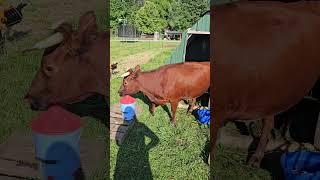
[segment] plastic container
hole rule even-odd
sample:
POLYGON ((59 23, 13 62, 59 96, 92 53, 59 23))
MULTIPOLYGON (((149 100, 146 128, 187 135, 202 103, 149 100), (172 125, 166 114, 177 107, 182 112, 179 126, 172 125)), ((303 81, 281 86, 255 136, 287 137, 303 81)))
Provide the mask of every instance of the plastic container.
POLYGON ((81 167, 80 160, 80 151, 79 144, 81 133, 81 123, 79 117, 69 112, 58 106, 53 106, 47 111, 40 114, 40 116, 33 120, 31 125, 33 133, 33 137, 35 142, 35 153, 36 159, 40 161, 40 168, 43 179, 50 179, 59 180, 68 179, 72 180, 74 176, 72 175, 81 167))
POLYGON ((127 95, 127 96, 122 97, 120 101, 120 107, 123 114, 123 116, 124 120, 128 121, 132 121, 134 119, 136 111, 135 113, 135 107, 136 99, 135 99, 132 97, 127 95))
POLYGON ((210 123, 210 110, 208 109, 198 109, 197 112, 198 117, 198 121, 202 124, 206 124, 209 125, 210 123))
POLYGON ((282 155, 281 160, 281 165, 283 169, 285 179, 290 180, 319 180, 320 178, 320 153, 313 152, 307 151, 295 151, 297 152, 286 153, 282 155))

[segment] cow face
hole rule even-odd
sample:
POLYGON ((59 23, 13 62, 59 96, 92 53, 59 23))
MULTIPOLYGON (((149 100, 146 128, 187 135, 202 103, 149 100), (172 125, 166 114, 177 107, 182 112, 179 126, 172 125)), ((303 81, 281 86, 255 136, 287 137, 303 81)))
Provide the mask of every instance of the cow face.
POLYGON ((31 109, 36 110, 45 110, 51 105, 58 104, 63 105, 81 101, 91 95, 86 88, 88 84, 93 83, 90 79, 94 79, 90 70, 90 57, 87 52, 91 45, 87 42, 89 35, 97 31, 94 13, 90 12, 81 17, 78 31, 74 32, 71 25, 66 23, 59 26, 56 31, 61 35, 62 39, 59 43, 46 48, 43 55, 40 68, 37 72, 29 90, 24 100, 30 105, 31 109))
POLYGON ((120 96, 131 95, 138 93, 140 90, 140 84, 138 80, 136 79, 139 77, 141 70, 139 65, 136 65, 134 72, 132 69, 128 70, 129 71, 122 76, 127 76, 125 77, 124 77, 123 82, 118 92, 120 96))

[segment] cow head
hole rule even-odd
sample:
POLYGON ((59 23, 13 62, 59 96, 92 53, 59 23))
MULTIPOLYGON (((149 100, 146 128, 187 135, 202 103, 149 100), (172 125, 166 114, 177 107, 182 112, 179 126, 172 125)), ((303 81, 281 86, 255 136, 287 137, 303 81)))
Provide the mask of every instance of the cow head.
POLYGON ((139 76, 141 72, 140 66, 138 64, 135 68, 135 70, 129 69, 126 73, 121 76, 124 77, 123 82, 118 92, 120 96, 128 95, 132 95, 138 93, 140 90, 140 84, 137 79, 139 76))
POLYGON ((30 105, 31 109, 36 110, 45 110, 51 105, 58 104, 62 105, 69 104, 81 101, 91 95, 89 87, 95 85, 92 69, 92 63, 91 65, 92 58, 88 52, 92 44, 92 40, 97 32, 96 18, 93 12, 91 11, 80 17, 79 26, 78 30, 74 31, 69 23, 63 23, 57 27, 54 34, 48 38, 36 44, 32 49, 45 49, 42 58, 41 65, 33 80, 30 88, 25 97, 25 101, 30 105))

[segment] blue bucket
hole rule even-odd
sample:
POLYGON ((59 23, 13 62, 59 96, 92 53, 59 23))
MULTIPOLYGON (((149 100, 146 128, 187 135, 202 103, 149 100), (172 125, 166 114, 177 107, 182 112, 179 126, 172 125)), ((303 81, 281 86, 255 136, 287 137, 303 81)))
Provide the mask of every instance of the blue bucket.
POLYGON ((80 151, 79 144, 81 129, 79 129, 71 133, 60 135, 46 135, 37 133, 33 133, 33 137, 35 141, 35 153, 36 159, 40 161, 40 170, 45 179, 48 179, 49 176, 54 177, 54 179, 63 180, 64 178, 72 180, 73 174, 76 170, 80 168, 81 165, 80 160, 80 151))
POLYGON ((200 124, 205 124, 210 125, 210 110, 208 109, 198 109, 197 112, 198 118, 198 122, 202 123, 200 124))
POLYGON ((313 152, 307 151, 297 151, 295 152, 287 153, 281 156, 281 163, 284 173, 284 177, 288 180, 319 180, 320 178, 320 153, 313 152))
POLYGON ((61 142, 57 142, 53 144, 52 144, 47 151, 45 159, 49 160, 53 160, 56 162, 52 163, 48 163, 43 167, 46 180, 50 177, 54 179, 55 180, 63 180, 67 179, 71 180, 75 180, 75 172, 77 172, 77 170, 81 168, 81 166, 80 157, 78 153, 69 143, 61 142))
POLYGON ((132 121, 134 119, 135 113, 135 103, 131 103, 133 104, 121 104, 120 107, 124 117, 124 120, 128 121, 132 121))
POLYGON ((133 120, 134 120, 135 114, 136 114, 135 109, 135 104, 136 100, 132 97, 128 95, 125 96, 120 99, 120 107, 123 114, 123 116, 124 120, 129 121, 129 122, 133 120))
POLYGON ((80 149, 79 145, 81 134, 81 121, 79 117, 69 112, 58 106, 50 107, 48 111, 41 113, 38 117, 33 120, 31 124, 33 137, 35 144, 35 157, 39 162, 42 179, 46 179, 62 180, 67 179, 74 180, 74 173, 76 173, 81 166, 80 159, 80 149))

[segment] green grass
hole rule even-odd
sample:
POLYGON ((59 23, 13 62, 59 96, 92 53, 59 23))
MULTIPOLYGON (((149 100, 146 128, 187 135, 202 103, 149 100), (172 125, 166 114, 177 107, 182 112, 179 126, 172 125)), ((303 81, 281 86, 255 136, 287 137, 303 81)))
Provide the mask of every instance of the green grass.
MULTIPOLYGON (((169 117, 162 107, 158 107, 155 116, 151 116, 148 110, 148 105, 138 98, 137 103, 143 107, 143 111, 139 117, 139 122, 132 127, 125 141, 120 147, 113 141, 111 141, 111 155, 110 159, 111 167, 111 179, 149 179, 152 177, 155 179, 207 179, 209 172, 209 168, 205 161, 204 148, 208 139, 208 128, 204 126, 199 126, 192 115, 186 115, 186 110, 179 109, 177 113, 177 126, 173 127, 170 123, 169 117)), ((142 70, 148 70, 156 68, 164 64, 166 59, 170 56, 173 48, 167 48, 161 49, 155 49, 161 52, 147 63, 141 65, 142 70)), ((111 81, 111 104, 119 103, 119 96, 117 92, 122 82, 122 78, 116 78, 111 81)), ((148 42, 139 42, 135 48, 136 52, 139 48, 139 52, 148 51, 148 42)), ((110 47, 119 48, 120 42, 112 42, 110 47)), ((125 56, 129 52, 125 51, 122 56, 120 53, 117 57, 125 56)), ((114 48, 110 50, 114 53, 114 48)))
POLYGON ((232 180, 270 180, 271 178, 270 173, 267 171, 262 169, 254 168, 251 167, 246 165, 246 161, 247 153, 242 150, 233 149, 225 147, 218 145, 216 153, 216 159, 214 163, 214 166, 211 167, 211 172, 215 179, 220 180, 225 180, 223 179, 232 180))
POLYGON ((157 41, 153 42, 153 41, 146 42, 148 41, 138 42, 128 42, 112 41, 110 45, 111 47, 111 62, 117 62, 122 59, 128 56, 131 56, 136 55, 142 53, 151 52, 151 53, 155 52, 159 52, 159 49, 167 48, 171 48, 175 47, 178 43, 179 42, 173 42, 157 41))
MULTIPOLYGON (((30 125, 32 120, 40 113, 32 111, 24 104, 23 99, 30 86, 32 80, 37 70, 38 70, 41 59, 42 51, 37 51, 23 55, 20 51, 25 48, 29 47, 38 40, 45 37, 42 35, 36 36, 32 34, 18 41, 14 41, 7 44, 8 56, 1 56, 0 61, 0 96, 1 100, 0 107, 0 143, 4 142, 11 134, 18 131, 19 132, 27 133, 31 132, 30 125)), ((101 138, 106 139, 107 128, 100 123, 96 118, 84 117, 82 119, 83 129, 81 137, 86 138, 101 138)), ((98 170, 97 175, 89 179, 104 179, 108 176, 109 172, 107 168, 108 160, 107 158, 99 170, 98 170)), ((97 20, 101 29, 105 29, 107 20, 106 19, 104 7, 100 9, 96 10, 97 20)), ((36 8, 33 3, 33 6, 26 7, 24 15, 27 19, 32 19, 39 24, 39 14, 35 15, 34 9, 36 8)), ((42 20, 41 22, 48 26, 53 23, 40 16, 42 20)), ((76 24, 78 21, 78 17, 72 17, 72 23, 76 24)), ((33 27, 32 21, 30 25, 30 27, 33 27)), ((46 11, 42 9, 41 12, 46 11)))

